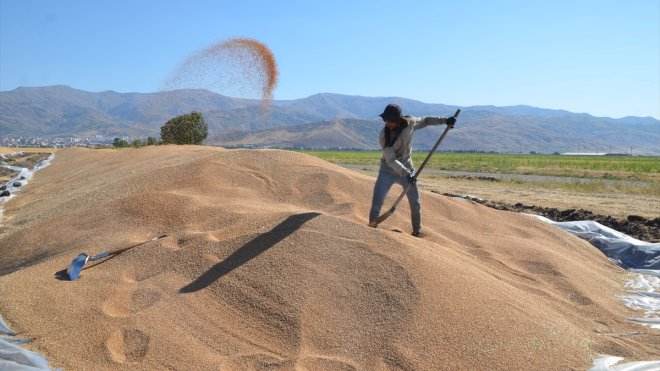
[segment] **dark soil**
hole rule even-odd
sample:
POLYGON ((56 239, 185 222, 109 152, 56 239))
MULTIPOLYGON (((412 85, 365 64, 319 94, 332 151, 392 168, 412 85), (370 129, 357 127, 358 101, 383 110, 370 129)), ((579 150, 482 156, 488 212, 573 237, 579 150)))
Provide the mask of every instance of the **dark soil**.
POLYGON ((6 182, 10 179, 14 177, 19 173, 15 171, 5 168, 0 168, 0 184, 4 184, 6 182))
POLYGON ((656 243, 660 241, 660 216, 653 219, 648 219, 644 217, 635 215, 630 215, 625 219, 616 218, 608 215, 596 214, 588 210, 582 209, 573 209, 561 210, 554 208, 541 207, 533 205, 526 205, 521 203, 511 204, 500 202, 495 202, 467 196, 444 193, 445 196, 465 198, 475 202, 495 209, 539 215, 544 216, 556 222, 570 221, 589 220, 594 221, 639 240, 656 243))

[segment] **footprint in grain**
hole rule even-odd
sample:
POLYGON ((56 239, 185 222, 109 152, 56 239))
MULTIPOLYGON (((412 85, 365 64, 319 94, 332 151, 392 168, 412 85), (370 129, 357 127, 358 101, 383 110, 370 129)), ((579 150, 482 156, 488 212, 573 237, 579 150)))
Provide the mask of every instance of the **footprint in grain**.
POLYGON ((134 328, 126 328, 122 329, 119 329, 113 332, 106 342, 106 348, 110 357, 114 362, 123 364, 128 363, 139 362, 147 355, 149 347, 150 337, 149 335, 142 331, 134 328))
POLYGON ((586 296, 569 282, 569 281, 555 266, 548 262, 540 261, 521 261, 531 272, 549 277, 549 281, 555 286, 555 288, 561 291, 563 296, 576 305, 589 305, 594 303, 590 298, 586 296))
MULTIPOLYGON (((103 312, 110 317, 127 317, 135 315, 158 303, 161 299, 161 294, 158 290, 148 287, 135 287, 140 285, 132 275, 122 275, 123 284, 119 284, 117 288, 106 299, 101 306, 103 312)), ((123 364, 137 362, 141 361, 146 355, 149 349, 150 337, 148 334, 138 329, 129 327, 124 327, 114 331, 109 337, 106 342, 106 348, 109 356, 114 362, 123 364)))
POLYGON ((102 304, 102 311, 110 317, 127 317, 138 313, 152 306, 161 300, 161 293, 155 289, 144 287, 134 289, 130 287, 122 287, 115 290, 102 304))
POLYGON ((557 284, 557 288, 561 290, 565 296, 567 298, 573 303, 579 305, 589 305, 594 303, 590 298, 586 296, 572 285, 568 282, 562 282, 557 284))
POLYGON ((131 311, 134 313, 141 311, 155 304, 160 300, 161 296, 160 292, 153 289, 147 288, 138 288, 133 294, 131 299, 132 305, 131 311))

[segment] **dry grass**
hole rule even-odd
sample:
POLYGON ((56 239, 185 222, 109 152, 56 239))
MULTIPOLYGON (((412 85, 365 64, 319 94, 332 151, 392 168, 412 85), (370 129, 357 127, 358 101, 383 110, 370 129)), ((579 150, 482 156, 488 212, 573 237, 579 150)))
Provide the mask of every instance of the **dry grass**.
POLYGON ((0 146, 0 154, 14 153, 17 152, 40 153, 45 153, 56 152, 62 149, 58 148, 46 148, 24 147, 4 147, 0 146))
MULTIPOLYGON (((649 218, 657 218, 660 214, 660 191, 657 186, 645 187, 612 187, 600 182, 587 184, 539 183, 532 183, 512 181, 492 181, 476 178, 458 178, 432 174, 420 175, 419 185, 423 189, 436 192, 441 194, 446 193, 475 196, 487 200, 512 204, 519 203, 544 207, 562 209, 585 209, 598 214, 609 215, 619 218, 625 218, 629 215, 637 215, 649 218)), ((364 174, 375 177, 378 173, 373 170, 358 170, 364 174)))
POLYGON ((438 177, 427 182, 425 188, 445 193, 468 194, 492 201, 504 202, 512 204, 519 203, 561 209, 585 209, 599 214, 608 215, 619 218, 625 218, 629 215, 637 215, 652 219, 659 216, 660 194, 649 194, 629 192, 619 192, 615 190, 594 188, 591 192, 586 185, 580 192, 574 190, 579 186, 568 184, 552 184, 516 183, 507 181, 493 182, 481 180, 453 179, 438 177))

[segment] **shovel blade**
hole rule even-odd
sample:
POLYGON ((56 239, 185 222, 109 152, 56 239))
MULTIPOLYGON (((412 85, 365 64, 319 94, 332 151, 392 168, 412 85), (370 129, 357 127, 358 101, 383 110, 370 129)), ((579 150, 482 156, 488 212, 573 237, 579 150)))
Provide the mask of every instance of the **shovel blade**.
POLYGON ((77 279, 81 273, 81 272, 89 257, 86 253, 80 253, 77 257, 73 259, 70 265, 67 270, 68 275, 70 280, 73 281, 77 279))
POLYGON ((376 227, 390 216, 391 216, 396 209, 395 207, 392 207, 375 220, 370 223, 369 224, 370 227, 376 227))

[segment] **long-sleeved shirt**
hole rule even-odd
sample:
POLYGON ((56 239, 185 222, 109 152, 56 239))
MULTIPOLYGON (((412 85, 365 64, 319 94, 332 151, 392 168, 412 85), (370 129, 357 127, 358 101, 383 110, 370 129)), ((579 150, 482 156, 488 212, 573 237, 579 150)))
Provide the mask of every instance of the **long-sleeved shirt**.
POLYGON ((405 126, 391 146, 387 146, 385 134, 385 128, 380 132, 379 139, 383 154, 381 160, 381 168, 387 165, 388 170, 399 176, 405 176, 409 174, 414 174, 414 166, 411 159, 412 149, 412 140, 414 131, 430 125, 440 125, 446 123, 446 118, 438 117, 419 117, 405 116, 406 123, 402 124, 405 126))

